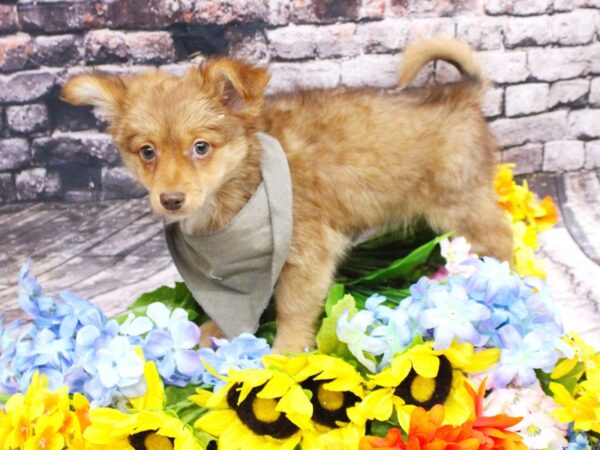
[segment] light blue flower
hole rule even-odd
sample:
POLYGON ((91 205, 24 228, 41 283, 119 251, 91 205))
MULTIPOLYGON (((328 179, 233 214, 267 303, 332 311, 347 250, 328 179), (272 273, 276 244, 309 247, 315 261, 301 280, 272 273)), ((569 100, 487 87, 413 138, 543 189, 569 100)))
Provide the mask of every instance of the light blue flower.
POLYGON ((64 303, 66 313, 62 319, 59 330, 59 335, 64 338, 73 338, 75 334, 82 326, 89 325, 100 327, 106 322, 106 318, 102 312, 87 301, 70 292, 62 291, 58 293, 60 298, 64 303))
POLYGON ((0 392, 11 393, 16 393, 19 388, 15 379, 16 374, 12 366, 16 356, 17 344, 20 335, 23 331, 21 321, 14 321, 8 324, 4 324, 4 318, 0 314, 0 392))
POLYGON ((350 352, 354 355, 361 364, 367 368, 370 372, 374 373, 376 369, 376 365, 374 361, 374 356, 382 355, 387 349, 389 345, 384 339, 373 337, 367 334, 367 330, 373 325, 375 319, 373 312, 364 310, 359 311, 348 321, 349 311, 346 309, 339 318, 336 327, 337 336, 340 341, 346 343, 350 352))
POLYGON ((387 347, 384 352, 381 360, 377 369, 381 370, 388 365, 395 354, 405 349, 413 340, 415 336, 409 322, 409 317, 400 310, 393 310, 389 316, 386 324, 377 326, 371 333, 372 337, 381 339, 386 343, 387 347))
POLYGON ((531 331, 523 337, 512 325, 506 325, 499 330, 499 335, 502 343, 501 348, 500 361, 494 370, 491 378, 492 384, 495 388, 503 388, 511 382, 517 386, 528 387, 536 381, 535 369, 541 369, 549 372, 556 364, 560 355, 547 341, 548 336, 541 330, 531 331))
POLYGON ((384 323, 387 323, 391 314, 392 314, 392 309, 382 304, 387 300, 386 297, 379 294, 374 294, 368 298, 365 303, 365 309, 372 312, 375 319, 384 323))
POLYGON ((585 433, 581 433, 573 434, 570 429, 569 438, 569 444, 566 448, 566 450, 593 450, 592 446, 591 446, 587 436, 585 433))
POLYGON ((134 348, 125 336, 116 336, 107 342, 103 342, 103 346, 87 353, 83 362, 83 369, 93 377, 84 385, 84 391, 93 399, 92 403, 95 407, 108 405, 115 396, 119 394, 129 397, 136 397, 141 395, 145 392, 144 371, 144 362, 142 357, 136 353, 134 348))
POLYGON ((464 287, 457 283, 451 283, 446 285, 434 284, 430 287, 427 301, 430 308, 421 312, 419 319, 420 325, 426 329, 433 329, 435 342, 432 348, 439 350, 447 349, 455 338, 460 342, 466 342, 476 345, 481 345, 481 336, 476 328, 477 322, 488 319, 491 315, 490 309, 485 305, 470 299, 464 287))
MULTIPOLYGON (((156 362, 159 373, 168 384, 184 386, 192 381, 197 381, 205 369, 201 362, 197 348, 200 338, 200 331, 197 325, 188 320, 188 313, 179 307, 171 311, 162 303, 156 302, 147 307, 147 316, 154 324, 154 328, 147 333, 143 346, 145 355, 148 359, 156 362)), ((129 328, 139 332, 147 328, 147 323, 133 320, 129 323, 129 328)))
MULTIPOLYGON (((204 362, 220 375, 227 376, 230 369, 239 370, 258 368, 263 367, 261 358, 271 352, 270 348, 266 340, 262 338, 258 338, 248 333, 244 333, 230 341, 226 339, 213 339, 214 348, 201 348, 198 353, 204 362)), ((204 384, 213 385, 216 392, 226 384, 223 380, 212 375, 208 370, 202 373, 202 380, 204 384)))
POLYGON ((490 257, 484 257, 481 259, 474 259, 467 264, 475 265, 477 270, 467 279, 466 288, 471 298, 476 299, 487 304, 492 303, 509 305, 514 298, 518 298, 520 277, 512 272, 507 261, 502 262, 490 257))
POLYGON ((66 305, 56 304, 52 297, 42 296, 42 289, 35 277, 31 276, 29 273, 31 261, 27 260, 20 270, 19 279, 18 300, 20 307, 32 317, 37 327, 44 328, 48 328, 59 325, 64 317, 68 314, 68 309, 66 305))

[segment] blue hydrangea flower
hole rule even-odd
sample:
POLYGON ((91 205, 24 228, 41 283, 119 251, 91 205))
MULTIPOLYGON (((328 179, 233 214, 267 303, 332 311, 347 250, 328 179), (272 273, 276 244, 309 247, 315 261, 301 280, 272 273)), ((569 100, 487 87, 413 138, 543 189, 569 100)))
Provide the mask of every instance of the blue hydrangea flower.
POLYGON ((491 315, 491 310, 483 304, 470 299, 466 289, 458 283, 451 283, 443 285, 435 283, 430 287, 427 299, 430 308, 421 312, 419 319, 420 325, 426 329, 433 329, 435 342, 433 348, 437 350, 447 349, 455 338, 461 342, 468 342, 475 345, 481 345, 481 336, 476 328, 477 322, 488 319, 491 315))
POLYGON ((565 450, 593 450, 591 445, 586 434, 581 432, 576 434, 572 432, 571 427, 569 430, 569 443, 565 450))
POLYGON ((547 337, 543 330, 534 330, 523 336, 511 325, 506 325, 499 330, 499 335, 502 343, 500 360, 493 372, 491 380, 494 388, 503 388, 511 382, 518 386, 528 387, 536 381, 535 369, 550 371, 556 364, 560 355, 553 347, 548 345, 547 337))
POLYGON ((484 257, 480 259, 471 260, 468 264, 473 264, 476 268, 476 272, 469 277, 467 281, 466 287, 471 297, 487 304, 490 303, 503 304, 507 305, 511 303, 511 300, 518 296, 520 278, 512 272, 507 261, 502 262, 490 257, 484 257))
MULTIPOLYGON (((205 369, 201 362, 197 348, 200 338, 200 331, 197 325, 188 320, 187 312, 179 307, 171 311, 163 304, 158 302, 148 306, 146 315, 153 323, 153 328, 147 332, 143 345, 144 353, 147 358, 156 362, 159 373, 168 384, 184 386, 192 381, 197 381, 205 369)), ((131 320, 127 327, 129 331, 142 332, 148 328, 148 322, 131 320)))
POLYGON ((103 343, 99 346, 86 354, 83 363, 83 369, 93 377, 84 384, 84 392, 91 397, 93 406, 102 406, 109 405, 119 394, 128 397, 139 397, 145 392, 144 371, 144 361, 125 336, 117 336, 103 343))
POLYGON ((18 392, 19 388, 15 380, 16 374, 12 368, 12 364, 16 358, 17 342, 22 331, 22 324, 19 320, 5 325, 3 316, 0 314, 0 391, 11 394, 18 392))
MULTIPOLYGON (((230 369, 241 370, 245 369, 262 368, 261 358, 271 352, 270 348, 266 340, 262 338, 258 338, 248 333, 244 333, 230 341, 226 339, 213 339, 214 348, 201 348, 199 351, 200 358, 217 373, 224 376, 228 374, 230 369)), ((202 383, 214 386, 215 391, 220 389, 227 383, 206 370, 202 375, 202 383)))

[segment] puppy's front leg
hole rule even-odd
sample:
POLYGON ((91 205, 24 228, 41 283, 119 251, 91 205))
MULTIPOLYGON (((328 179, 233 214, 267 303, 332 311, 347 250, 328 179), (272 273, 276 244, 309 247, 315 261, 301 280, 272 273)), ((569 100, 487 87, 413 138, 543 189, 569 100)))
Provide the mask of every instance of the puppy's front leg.
MULTIPOLYGON (((276 288, 277 333, 272 350, 276 353, 302 351, 306 348, 314 348, 315 325, 322 312, 323 302, 333 281, 337 264, 347 248, 350 242, 348 238, 332 229, 323 227, 318 233, 313 230, 305 235, 308 239, 300 239, 294 242, 286 263, 279 278, 276 288)), ((305 233, 299 233, 300 237, 305 233)))
POLYGON ((212 320, 208 320, 200 325, 201 338, 200 339, 200 347, 210 347, 212 344, 211 337, 220 338, 224 338, 225 336, 219 326, 212 320))

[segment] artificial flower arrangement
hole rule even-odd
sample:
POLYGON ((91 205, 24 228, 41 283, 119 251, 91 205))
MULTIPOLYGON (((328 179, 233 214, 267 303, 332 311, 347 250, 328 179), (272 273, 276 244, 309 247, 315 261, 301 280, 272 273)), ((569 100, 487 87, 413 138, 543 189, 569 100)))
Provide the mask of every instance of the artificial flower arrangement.
POLYGON ((373 238, 357 247, 338 273, 337 283, 330 291, 317 340, 317 350, 293 355, 272 355, 269 345, 275 327, 267 315, 256 336, 245 334, 231 341, 215 339, 211 348, 198 348, 200 312, 183 283, 142 295, 124 316, 109 320, 99 309, 71 293, 61 292, 58 299, 45 296, 26 262, 19 277, 19 303, 32 319, 31 323, 0 323, 0 449, 9 449, 225 449, 521 449, 600 448, 600 356, 576 335, 565 335, 539 263, 533 256, 537 233, 556 221, 556 208, 550 198, 538 202, 525 185, 515 184, 509 167, 501 165, 496 186, 502 204, 511 215, 515 229, 515 273, 507 263, 472 254, 464 238, 434 237, 428 230, 418 230, 408 236, 398 230, 373 238))

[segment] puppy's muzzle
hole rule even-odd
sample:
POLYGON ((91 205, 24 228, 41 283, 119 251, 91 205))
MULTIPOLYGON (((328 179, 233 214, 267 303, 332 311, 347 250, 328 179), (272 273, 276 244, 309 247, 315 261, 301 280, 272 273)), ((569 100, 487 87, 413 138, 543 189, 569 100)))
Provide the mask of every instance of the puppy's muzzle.
POLYGON ((179 210, 183 205, 185 201, 185 194, 181 192, 173 192, 169 193, 164 193, 160 195, 160 202, 163 207, 168 210, 172 211, 179 210))

